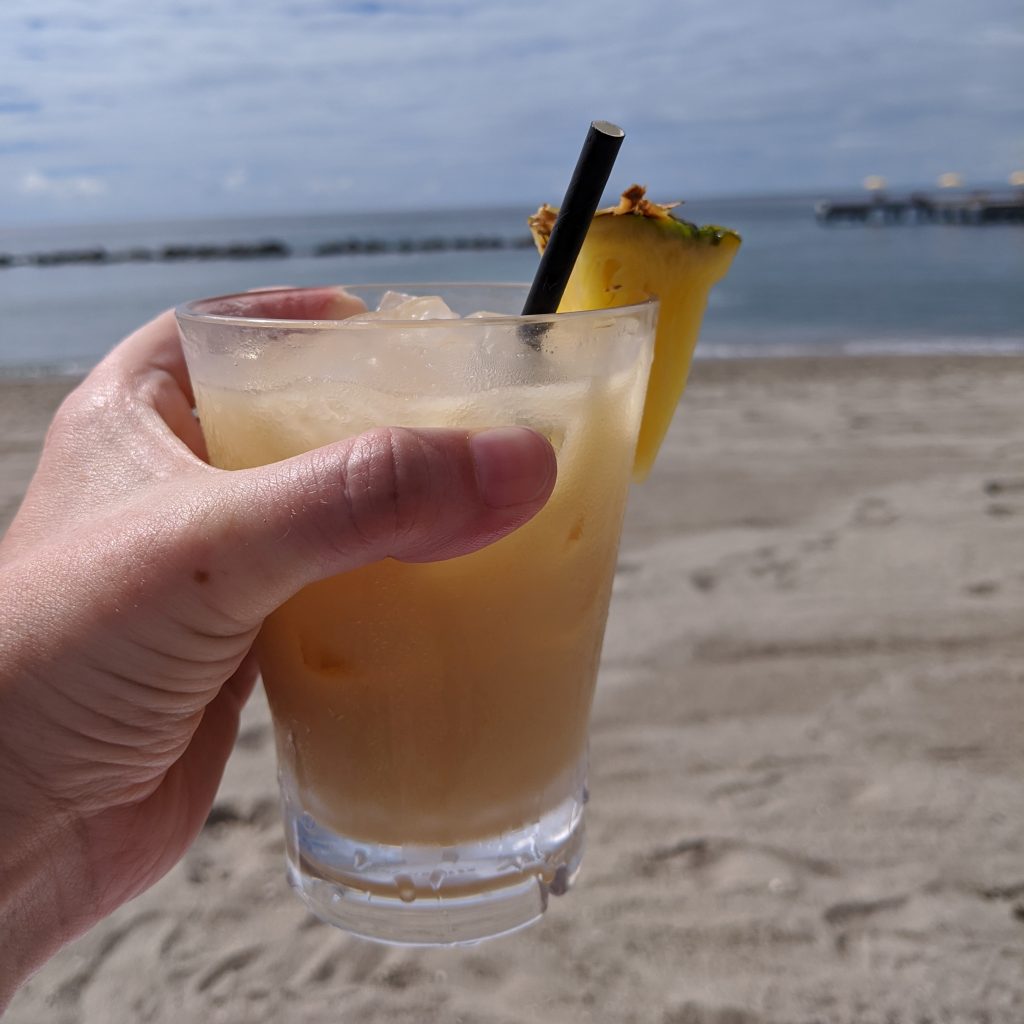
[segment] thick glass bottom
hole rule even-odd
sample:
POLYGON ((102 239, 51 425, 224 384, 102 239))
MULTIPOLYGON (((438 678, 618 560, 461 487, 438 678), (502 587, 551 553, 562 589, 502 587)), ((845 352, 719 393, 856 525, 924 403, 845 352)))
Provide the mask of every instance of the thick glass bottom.
POLYGON ((450 846, 386 845, 353 840, 325 828, 286 794, 283 798, 290 882, 308 907, 323 921, 361 937, 390 944, 436 946, 471 944, 519 930, 541 918, 551 896, 565 894, 578 874, 584 847, 583 794, 563 802, 538 821, 492 838, 450 846))

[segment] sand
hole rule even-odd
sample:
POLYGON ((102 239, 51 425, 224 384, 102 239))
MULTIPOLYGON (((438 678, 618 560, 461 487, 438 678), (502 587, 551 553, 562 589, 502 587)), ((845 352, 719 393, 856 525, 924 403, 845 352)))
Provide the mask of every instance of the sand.
MULTIPOLYGON (((13 1024, 129 1021, 322 1022, 649 1022, 669 1024, 1021 1024, 1024 1010, 1024 360, 921 359, 701 362, 654 475, 631 498, 593 726, 589 847, 581 880, 538 926, 510 938, 457 951, 401 950, 356 941, 314 921, 291 894, 284 877, 266 705, 254 698, 209 824, 183 862, 158 885, 55 958, 16 997, 7 1018, 13 1024)), ((67 381, 0 383, 0 514, 9 517, 28 478, 47 418, 67 381)))

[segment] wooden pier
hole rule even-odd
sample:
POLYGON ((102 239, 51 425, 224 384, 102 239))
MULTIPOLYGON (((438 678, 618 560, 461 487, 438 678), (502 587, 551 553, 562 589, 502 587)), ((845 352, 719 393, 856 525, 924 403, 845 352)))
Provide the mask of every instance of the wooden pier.
POLYGON ((989 193, 978 193, 950 198, 914 193, 905 198, 893 198, 880 194, 866 200, 840 201, 819 201, 815 207, 816 218, 823 224, 852 223, 913 224, 933 223, 971 225, 1010 223, 1024 224, 1024 189, 1014 195, 994 196, 989 193))

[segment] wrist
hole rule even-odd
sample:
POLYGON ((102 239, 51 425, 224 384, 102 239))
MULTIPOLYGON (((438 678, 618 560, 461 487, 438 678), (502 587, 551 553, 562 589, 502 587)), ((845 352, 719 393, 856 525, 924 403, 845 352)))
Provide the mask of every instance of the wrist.
POLYGON ((60 948, 88 926, 89 886, 85 884, 76 827, 70 815, 46 804, 1 766, 0 758, 0 1014, 7 1005, 18 987, 60 948))

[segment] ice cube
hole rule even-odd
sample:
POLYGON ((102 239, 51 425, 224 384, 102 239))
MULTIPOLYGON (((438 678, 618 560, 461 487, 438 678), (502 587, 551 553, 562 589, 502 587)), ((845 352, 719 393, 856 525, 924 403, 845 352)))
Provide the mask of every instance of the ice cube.
POLYGON ((376 311, 356 315, 352 319, 353 324, 373 320, 409 320, 458 319, 458 314, 451 310, 439 296, 413 296, 395 291, 387 291, 382 297, 376 311))
POLYGON ((381 312, 390 311, 398 309, 406 303, 411 301, 415 301, 415 297, 408 294, 392 290, 387 290, 380 300, 377 307, 377 312, 381 312))

